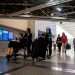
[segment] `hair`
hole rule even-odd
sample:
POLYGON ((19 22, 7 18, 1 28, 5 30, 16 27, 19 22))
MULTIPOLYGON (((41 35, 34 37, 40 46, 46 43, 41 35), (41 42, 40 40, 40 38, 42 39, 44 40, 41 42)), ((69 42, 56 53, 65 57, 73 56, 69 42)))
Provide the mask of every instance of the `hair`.
POLYGON ((57 35, 60 36, 60 34, 57 35))
POLYGON ((31 29, 29 28, 26 29, 28 30, 26 31, 31 32, 31 29))

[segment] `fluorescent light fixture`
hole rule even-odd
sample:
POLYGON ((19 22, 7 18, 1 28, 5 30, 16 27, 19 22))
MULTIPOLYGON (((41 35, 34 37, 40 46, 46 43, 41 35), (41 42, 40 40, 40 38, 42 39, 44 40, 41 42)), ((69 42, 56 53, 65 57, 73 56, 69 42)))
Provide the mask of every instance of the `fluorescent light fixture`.
POLYGON ((51 13, 51 16, 54 16, 54 13, 51 13))
POLYGON ((62 17, 53 17, 54 14, 52 12, 51 17, 49 16, 39 16, 27 15, 18 15, 21 17, 25 17, 32 18, 30 17, 35 18, 48 18, 52 19, 56 19, 60 20, 58 19, 66 20, 68 18, 62 17))
POLYGON ((63 19, 63 20, 68 18, 62 17, 52 17, 50 18, 57 19, 63 19))
POLYGON ((19 15, 22 17, 31 17, 33 15, 19 15))

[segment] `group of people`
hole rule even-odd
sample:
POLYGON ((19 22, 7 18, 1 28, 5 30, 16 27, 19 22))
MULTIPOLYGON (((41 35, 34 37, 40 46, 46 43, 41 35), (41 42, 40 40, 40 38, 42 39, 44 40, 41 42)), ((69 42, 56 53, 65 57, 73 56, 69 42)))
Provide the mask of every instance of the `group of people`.
POLYGON ((51 30, 48 31, 50 32, 42 33, 40 37, 39 35, 38 38, 37 38, 32 41, 32 33, 30 28, 28 28, 26 32, 23 33, 25 34, 20 34, 20 38, 16 38, 16 40, 14 41, 10 41, 8 45, 8 50, 7 59, 9 60, 11 56, 15 56, 14 57, 16 61, 17 52, 22 49, 24 49, 24 59, 27 55, 27 57, 31 56, 34 62, 34 59, 38 59, 40 56, 43 60, 44 58, 45 60, 46 52, 48 49, 49 51, 48 57, 49 59, 52 53, 52 37, 51 30), (27 50, 27 54, 25 53, 27 50))
POLYGON ((32 46, 32 58, 34 62, 36 58, 36 60, 45 60, 46 56, 46 50, 47 52, 47 57, 50 58, 52 54, 52 38, 50 34, 48 33, 43 33, 43 34, 33 41, 32 46), (42 58, 39 58, 40 57, 42 58))
POLYGON ((64 53, 65 52, 66 54, 66 47, 68 43, 68 41, 67 37, 63 31, 62 35, 61 37, 59 33, 56 41, 56 43, 59 51, 59 55, 61 52, 61 47, 64 53))
POLYGON ((23 35, 21 32, 19 40, 21 48, 23 48, 25 51, 27 48, 27 56, 30 56, 31 55, 31 51, 32 39, 32 35, 30 27, 29 29, 28 27, 27 31, 25 31, 23 35))
POLYGON ((8 60, 8 62, 13 55, 14 59, 15 61, 16 59, 17 53, 20 52, 18 51, 23 49, 24 51, 24 58, 27 56, 32 56, 31 55, 31 51, 32 39, 32 35, 30 27, 29 29, 28 27, 27 31, 23 32, 25 33, 20 33, 20 37, 16 37, 16 39, 14 40, 12 40, 8 43, 7 56, 6 56, 8 60), (27 55, 26 54, 26 49, 27 51, 27 55))
MULTIPOLYGON (((7 56, 8 60, 9 60, 11 56, 14 56, 15 60, 16 58, 17 55, 16 55, 19 50, 24 49, 24 58, 26 58, 26 55, 27 57, 31 56, 33 61, 35 61, 35 59, 38 60, 44 60, 46 56, 46 51, 47 53, 47 57, 50 58, 52 54, 52 43, 53 45, 52 36, 51 29, 47 32, 40 34, 42 35, 37 37, 39 38, 37 38, 32 41, 32 33, 30 28, 28 28, 26 32, 23 33, 25 34, 20 33, 20 38, 17 39, 16 37, 16 41, 10 41, 8 45, 8 52, 7 56), (27 50, 27 54, 26 53, 27 50), (17 41, 18 40, 20 41, 17 41)), ((58 36, 56 42, 58 49, 59 53, 61 52, 61 48, 62 46, 62 50, 66 53, 66 45, 68 41, 67 37, 64 32, 63 34, 62 32, 62 36, 61 37, 58 33, 58 36)), ((53 46, 55 47, 55 45, 53 46)), ((57 48, 53 48, 55 49, 57 48)))

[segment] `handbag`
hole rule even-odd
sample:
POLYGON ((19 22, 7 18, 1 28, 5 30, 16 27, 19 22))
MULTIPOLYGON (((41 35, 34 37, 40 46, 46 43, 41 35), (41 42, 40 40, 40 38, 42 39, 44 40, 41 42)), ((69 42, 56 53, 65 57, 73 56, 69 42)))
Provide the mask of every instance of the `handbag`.
POLYGON ((67 49, 71 49, 71 44, 67 43, 66 48, 67 49))

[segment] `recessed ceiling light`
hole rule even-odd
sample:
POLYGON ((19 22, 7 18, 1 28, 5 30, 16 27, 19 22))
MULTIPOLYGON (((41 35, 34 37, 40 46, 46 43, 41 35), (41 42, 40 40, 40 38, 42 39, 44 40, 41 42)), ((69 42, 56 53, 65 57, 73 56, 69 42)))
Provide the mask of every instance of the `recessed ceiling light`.
POLYGON ((54 16, 54 13, 51 13, 51 16, 54 16))
POLYGON ((58 7, 55 9, 60 12, 61 10, 62 12, 62 9, 58 7))

